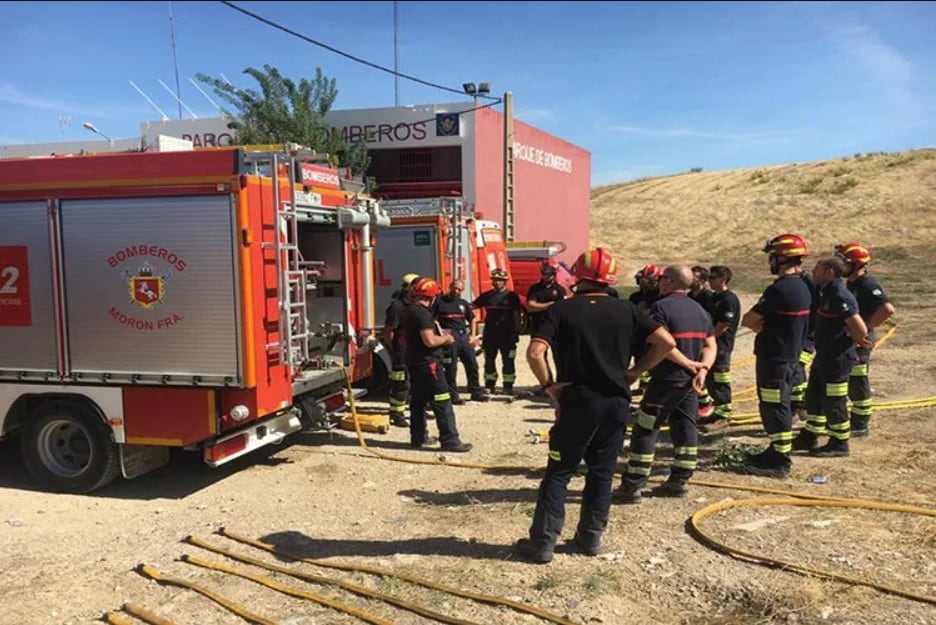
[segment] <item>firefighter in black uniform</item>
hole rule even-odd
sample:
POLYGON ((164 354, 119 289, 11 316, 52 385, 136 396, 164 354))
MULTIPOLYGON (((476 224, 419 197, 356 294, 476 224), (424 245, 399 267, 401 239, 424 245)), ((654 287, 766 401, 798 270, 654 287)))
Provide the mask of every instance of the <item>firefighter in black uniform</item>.
POLYGON ((842 258, 834 256, 818 260, 813 273, 820 295, 816 328, 816 353, 810 372, 806 398, 807 412, 807 423, 794 440, 792 448, 796 451, 807 451, 816 456, 831 457, 849 455, 850 422, 847 403, 849 375, 857 358, 856 345, 870 347, 867 328, 859 313, 859 305, 853 294, 849 292, 841 279, 847 269, 842 258), (829 435, 827 445, 818 447, 818 436, 829 435))
POLYGON ((459 360, 464 366, 471 398, 474 401, 487 401, 488 397, 484 393, 479 381, 479 370, 475 348, 476 322, 470 303, 462 298, 461 294, 464 290, 464 282, 457 280, 451 283, 447 294, 439 296, 433 306, 433 313, 443 329, 451 332, 455 339, 443 361, 446 369, 446 375, 452 396, 452 405, 461 405, 465 401, 459 397, 457 389, 457 369, 459 360))
POLYGON ((818 288, 811 272, 805 271, 800 265, 797 269, 797 274, 806 284, 810 291, 812 297, 806 335, 803 344, 803 349, 794 370, 794 378, 791 399, 791 410, 801 419, 805 419, 807 415, 806 402, 806 392, 808 384, 808 373, 811 369, 816 350, 816 338, 815 333, 819 296, 818 288))
POLYGON ((567 486, 583 458, 587 465, 580 517, 573 542, 584 554, 597 555, 610 510, 613 473, 624 436, 624 425, 630 405, 630 387, 641 371, 654 366, 676 345, 670 334, 629 302, 608 296, 604 288, 616 280, 615 260, 605 249, 597 248, 581 254, 573 269, 578 282, 573 296, 552 306, 532 337, 527 353, 527 359, 535 376, 547 393, 558 402, 557 418, 549 434, 549 460, 540 486, 529 537, 518 541, 516 547, 525 559, 538 563, 550 562, 564 524, 567 486), (554 349, 558 366, 556 380, 549 377, 546 354, 549 345, 554 349), (649 347, 645 355, 629 369, 634 346, 647 340, 649 347))
POLYGON ((790 454, 793 440, 791 399, 795 368, 807 333, 812 297, 808 285, 798 276, 797 269, 808 252, 806 242, 797 234, 782 234, 768 241, 763 250, 767 254, 771 273, 779 277, 764 292, 757 303, 742 317, 741 324, 755 332, 756 380, 760 413, 763 425, 770 438, 770 446, 760 453, 748 456, 740 467, 744 472, 771 477, 787 477, 790 471, 790 454))
POLYGON ((491 271, 491 277, 493 288, 481 294, 472 304, 473 308, 485 310, 484 330, 482 339, 484 358, 485 385, 488 391, 494 392, 498 377, 496 358, 499 352, 502 360, 503 378, 503 389, 505 394, 512 395, 516 377, 515 370, 516 346, 518 342, 521 323, 522 305, 518 296, 515 292, 505 289, 508 275, 506 270, 497 268, 491 271))
POLYGON ((675 340, 677 348, 652 370, 650 382, 641 401, 631 436, 629 462, 617 495, 622 503, 641 503, 640 489, 646 485, 652 469, 658 432, 665 423, 669 424, 674 453, 674 459, 669 477, 660 487, 659 494, 666 496, 684 496, 688 490, 688 482, 696 468, 698 439, 697 418, 700 391, 705 388, 706 377, 715 361, 717 350, 710 314, 698 303, 687 295, 693 280, 693 272, 688 266, 670 266, 665 269, 660 280, 660 298, 651 306, 650 317, 665 327, 675 340))
POLYGON ((541 280, 530 287, 527 294, 527 303, 526 307, 529 314, 529 333, 533 336, 549 308, 556 302, 565 299, 568 294, 563 286, 556 281, 557 270, 555 265, 546 260, 541 266, 541 280))
POLYGON ((733 411, 732 394, 731 359, 741 315, 741 306, 739 298, 728 286, 732 277, 732 271, 728 266, 711 266, 709 273, 709 279, 714 294, 712 299, 714 332, 716 338, 717 354, 714 365, 706 380, 707 388, 714 402, 714 409, 712 415, 698 422, 704 432, 716 431, 730 424, 728 420, 733 411))
POLYGON ((389 374, 389 412, 391 421, 395 426, 405 427, 409 425, 405 415, 410 389, 410 383, 405 361, 405 352, 404 335, 402 329, 402 316, 407 303, 408 290, 413 281, 417 279, 418 275, 414 273, 407 273, 402 277, 400 289, 394 292, 391 297, 391 302, 386 311, 382 336, 384 344, 389 347, 391 354, 391 370, 389 374))
MULTIPOLYGON (((697 302, 712 317, 714 316, 713 305, 714 292, 709 286, 709 270, 701 265, 696 265, 691 268, 693 278, 688 297, 697 302)), ((699 395, 699 406, 698 417, 705 418, 714 415, 714 400, 706 386, 699 395)))
MULTIPOLYGON (((855 295, 859 308, 859 312, 869 331, 869 339, 873 342, 877 340, 875 330, 895 313, 895 309, 877 279, 867 273, 867 264, 872 260, 869 250, 858 243, 848 243, 836 247, 836 253, 846 261, 846 287, 855 295)), ((849 380, 849 398, 852 402, 851 419, 851 436, 860 437, 867 436, 869 432, 869 423, 873 413, 873 399, 868 375, 872 348, 859 346, 857 352, 857 361, 852 370, 849 380)))
MULTIPOLYGON (((648 313, 652 305, 659 297, 659 281, 663 271, 661 267, 655 264, 648 264, 635 273, 635 279, 638 289, 629 295, 628 299, 644 313, 648 313)), ((640 376, 637 393, 642 394, 645 390, 650 379, 650 371, 645 371, 640 376)), ((642 356, 643 345, 636 345, 634 357, 636 359, 642 356)))
POLYGON ((406 362, 411 378, 410 409, 410 424, 411 446, 418 448, 429 442, 425 417, 427 404, 431 405, 436 421, 442 450, 453 452, 468 452, 473 446, 461 441, 457 430, 449 387, 442 364, 443 352, 456 340, 451 334, 441 331, 430 310, 433 300, 442 292, 437 282, 430 278, 419 278, 410 287, 410 301, 403 312, 403 326, 406 344, 406 362))

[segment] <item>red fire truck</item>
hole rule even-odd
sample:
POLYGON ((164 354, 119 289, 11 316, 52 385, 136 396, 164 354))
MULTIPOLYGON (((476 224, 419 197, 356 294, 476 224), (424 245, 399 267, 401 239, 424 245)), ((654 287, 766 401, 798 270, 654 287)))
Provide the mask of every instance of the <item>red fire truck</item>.
POLYGON ((24 466, 46 489, 88 493, 121 476, 131 479, 167 462, 172 446, 201 452, 206 463, 215 467, 305 427, 330 427, 345 404, 345 383, 363 380, 371 374, 374 319, 371 231, 390 225, 377 203, 304 152, 221 148, 208 150, 109 154, 0 160, 0 438, 19 433, 24 466))
MULTIPOLYGON (((376 297, 377 324, 382 325, 383 314, 389 306, 393 292, 399 288, 400 279, 404 274, 411 273, 435 278, 445 291, 452 280, 459 279, 465 283, 465 290, 461 296, 469 302, 491 287, 491 271, 498 268, 510 270, 501 228, 497 222, 479 219, 471 205, 458 196, 429 198, 382 200, 381 207, 391 219, 391 226, 380 231, 375 237, 376 297)), ((385 372, 390 370, 390 357, 386 349, 377 351, 380 358, 370 388, 375 391, 386 381, 385 372)), ((510 278, 506 287, 513 288, 513 282, 510 278)))

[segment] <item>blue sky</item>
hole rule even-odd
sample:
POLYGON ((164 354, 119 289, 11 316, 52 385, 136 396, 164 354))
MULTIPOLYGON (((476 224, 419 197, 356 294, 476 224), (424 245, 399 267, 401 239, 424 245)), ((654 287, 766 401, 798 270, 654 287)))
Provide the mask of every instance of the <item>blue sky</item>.
MULTIPOLYGON (((457 88, 465 81, 492 81, 493 93, 514 92, 516 116, 591 151, 593 184, 685 171, 694 166, 712 170, 824 159, 870 151, 891 151, 936 146, 936 2, 639 3, 543 2, 399 2, 399 71, 457 88)), ((23 2, 4 5, 4 36, 0 41, 0 58, 6 59, 0 81, 0 144, 86 139, 82 123, 89 121, 111 137, 135 137, 141 121, 160 117, 128 83, 131 79, 173 119, 179 107, 159 81, 175 88, 167 2, 23 2)), ((335 78, 340 92, 335 109, 394 105, 394 78, 274 30, 218 2, 173 2, 173 9, 182 99, 200 117, 214 116, 217 112, 187 79, 199 72, 226 76, 240 86, 254 86, 242 69, 270 64, 293 78, 314 74, 316 66, 335 78)), ((392 2, 238 2, 242 6, 315 39, 385 66, 393 66, 392 2)), ((458 101, 459 96, 400 79, 400 104, 458 101)))

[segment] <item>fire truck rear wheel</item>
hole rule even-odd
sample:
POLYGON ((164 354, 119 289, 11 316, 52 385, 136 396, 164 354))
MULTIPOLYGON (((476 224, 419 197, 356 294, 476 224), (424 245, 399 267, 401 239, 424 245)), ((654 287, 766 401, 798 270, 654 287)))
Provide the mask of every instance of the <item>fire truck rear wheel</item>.
POLYGON ((79 401, 55 400, 43 404, 28 418, 21 437, 21 450, 25 466, 34 479, 46 487, 58 492, 73 493, 87 493, 103 487, 115 480, 120 474, 120 463, 118 446, 112 439, 110 431, 102 419, 91 408, 79 401))

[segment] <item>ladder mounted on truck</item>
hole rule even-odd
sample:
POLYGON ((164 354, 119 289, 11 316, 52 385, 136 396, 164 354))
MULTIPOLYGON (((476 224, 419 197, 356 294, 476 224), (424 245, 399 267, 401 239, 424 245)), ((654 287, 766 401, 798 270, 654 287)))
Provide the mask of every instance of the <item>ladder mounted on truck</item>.
POLYGON ((381 205, 386 214, 392 218, 413 217, 433 217, 437 216, 454 217, 462 217, 468 219, 475 217, 472 205, 457 197, 440 197, 434 198, 381 200, 381 205))
POLYGON ((297 160, 322 163, 322 155, 312 151, 278 152, 249 152, 244 153, 244 163, 253 167, 255 174, 270 176, 272 183, 273 199, 276 211, 274 242, 262 244, 264 249, 272 249, 275 253, 279 317, 278 322, 280 342, 266 344, 268 352, 277 352, 280 362, 298 369, 310 361, 310 344, 311 332, 309 326, 307 292, 315 288, 314 279, 325 262, 318 261, 306 261, 300 252, 298 230, 299 215, 295 188, 296 164, 297 160), (281 167, 284 163, 289 193, 284 199, 281 193, 281 167))

